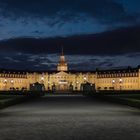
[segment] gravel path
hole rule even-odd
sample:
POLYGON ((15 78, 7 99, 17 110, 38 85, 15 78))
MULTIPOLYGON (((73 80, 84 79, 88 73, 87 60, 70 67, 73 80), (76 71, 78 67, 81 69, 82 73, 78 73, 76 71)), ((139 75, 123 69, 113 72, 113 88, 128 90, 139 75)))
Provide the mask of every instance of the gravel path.
POLYGON ((113 104, 111 103, 95 100, 97 99, 90 99, 89 97, 77 96, 50 96, 46 97, 39 98, 32 101, 9 107, 0 111, 0 140, 66 140, 110 140, 140 140, 140 110, 126 106, 113 104))

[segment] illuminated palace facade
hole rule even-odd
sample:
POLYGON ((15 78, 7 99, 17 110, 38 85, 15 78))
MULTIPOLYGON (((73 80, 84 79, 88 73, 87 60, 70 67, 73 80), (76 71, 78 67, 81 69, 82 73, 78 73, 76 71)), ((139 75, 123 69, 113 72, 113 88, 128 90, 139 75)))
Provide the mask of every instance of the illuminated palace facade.
POLYGON ((63 51, 60 57, 60 60, 57 66, 57 70, 55 71, 36 72, 26 71, 1 70, 0 73, 0 90, 6 91, 9 90, 20 90, 24 89, 26 90, 30 90, 30 85, 35 83, 39 83, 44 85, 45 86, 45 90, 52 90, 54 89, 59 91, 76 90, 82 90, 82 85, 85 83, 89 83, 90 85, 94 85, 95 89, 98 90, 140 90, 140 67, 134 68, 121 69, 111 70, 99 70, 87 72, 87 71, 82 72, 74 71, 70 71, 68 70, 68 66, 65 60, 65 55, 64 57, 63 51))

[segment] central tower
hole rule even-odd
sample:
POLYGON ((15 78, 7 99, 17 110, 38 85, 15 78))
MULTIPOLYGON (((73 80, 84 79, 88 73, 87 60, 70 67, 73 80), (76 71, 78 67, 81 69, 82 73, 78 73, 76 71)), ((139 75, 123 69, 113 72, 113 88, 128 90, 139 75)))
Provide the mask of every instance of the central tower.
POLYGON ((63 48, 62 47, 61 57, 60 55, 60 60, 57 66, 57 71, 68 71, 68 66, 65 60, 65 57, 63 52, 63 48))

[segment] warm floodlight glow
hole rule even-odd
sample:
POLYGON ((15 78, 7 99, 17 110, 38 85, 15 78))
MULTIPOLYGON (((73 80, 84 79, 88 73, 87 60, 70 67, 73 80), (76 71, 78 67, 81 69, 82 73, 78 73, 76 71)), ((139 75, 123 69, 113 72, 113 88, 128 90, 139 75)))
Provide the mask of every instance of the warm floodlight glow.
POLYGON ((4 82, 5 84, 7 81, 7 79, 5 79, 4 82))
POLYGON ((122 83, 122 79, 120 77, 119 82, 122 83))
POLYGON ((112 83, 115 83, 115 80, 113 78, 112 83))
POLYGON ((87 80, 86 76, 85 78, 84 76, 84 80, 87 80))
POLYGON ((12 85, 14 82, 12 79, 11 81, 12 85))
POLYGON ((44 79, 44 77, 41 77, 42 82, 44 79))

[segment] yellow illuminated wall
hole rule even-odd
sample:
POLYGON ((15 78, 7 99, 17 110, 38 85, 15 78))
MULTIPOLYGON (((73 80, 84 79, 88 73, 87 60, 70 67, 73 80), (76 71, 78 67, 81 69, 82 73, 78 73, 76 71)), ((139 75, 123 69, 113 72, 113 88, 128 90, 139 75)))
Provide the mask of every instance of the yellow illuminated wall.
POLYGON ((91 85, 95 85, 96 90, 140 90, 140 68, 132 68, 116 70, 98 70, 91 72, 80 72, 68 71, 68 67, 66 61, 65 63, 65 58, 62 51, 62 55, 60 56, 60 60, 57 66, 57 71, 55 72, 29 72, 15 71, 1 70, 0 73, 0 90, 20 90, 24 89, 29 90, 31 84, 38 82, 39 83, 44 84, 46 90, 52 90, 55 86, 55 90, 70 90, 71 88, 74 90, 81 90, 81 85, 87 82, 91 84, 91 85))

